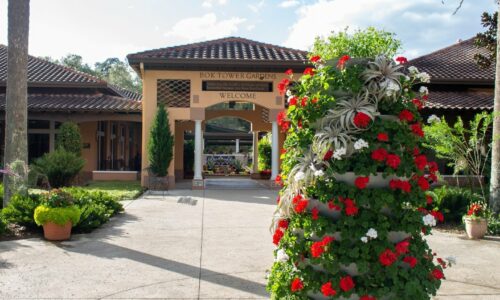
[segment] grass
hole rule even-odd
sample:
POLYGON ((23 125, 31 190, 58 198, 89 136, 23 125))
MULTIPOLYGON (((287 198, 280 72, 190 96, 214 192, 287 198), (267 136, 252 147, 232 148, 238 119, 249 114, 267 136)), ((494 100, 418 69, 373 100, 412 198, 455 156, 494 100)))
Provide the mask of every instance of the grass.
POLYGON ((129 200, 138 198, 142 194, 144 190, 141 186, 140 181, 90 181, 87 185, 80 187, 90 191, 101 191, 109 193, 114 199, 121 200, 129 200))

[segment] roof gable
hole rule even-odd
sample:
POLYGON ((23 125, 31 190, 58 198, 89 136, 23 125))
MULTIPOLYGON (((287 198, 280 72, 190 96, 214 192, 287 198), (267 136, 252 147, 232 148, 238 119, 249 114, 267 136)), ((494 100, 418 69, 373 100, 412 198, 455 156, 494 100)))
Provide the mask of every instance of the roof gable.
POLYGON ((420 71, 424 71, 430 74, 432 83, 447 82, 476 83, 480 82, 493 84, 495 76, 495 65, 493 64, 487 68, 482 68, 477 65, 474 59, 474 55, 478 53, 487 54, 486 50, 475 46, 474 42, 475 37, 467 40, 459 42, 453 45, 411 60, 408 64, 417 67, 420 71))

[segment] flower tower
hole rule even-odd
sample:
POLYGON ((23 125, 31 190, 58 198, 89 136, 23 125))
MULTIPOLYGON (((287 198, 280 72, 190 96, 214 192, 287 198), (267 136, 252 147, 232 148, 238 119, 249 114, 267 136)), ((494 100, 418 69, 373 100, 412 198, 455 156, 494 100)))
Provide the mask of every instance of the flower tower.
POLYGON ((310 58, 314 68, 307 68, 301 78, 294 83, 293 70, 286 71, 290 77, 282 81, 278 87, 287 97, 287 109, 278 116, 278 122, 287 135, 282 154, 282 173, 276 180, 282 185, 272 229, 276 260, 269 275, 268 289, 273 299, 428 299, 435 294, 444 276, 443 270, 448 264, 435 256, 424 238, 443 217, 441 213, 433 209, 432 198, 425 193, 436 179, 437 165, 427 159, 421 150, 423 134, 419 112, 427 100, 427 88, 422 86, 416 91, 413 85, 429 82, 429 75, 407 65, 406 58, 398 57, 395 61, 382 55, 373 59, 357 59, 345 55, 334 61, 323 61, 318 55, 310 58))

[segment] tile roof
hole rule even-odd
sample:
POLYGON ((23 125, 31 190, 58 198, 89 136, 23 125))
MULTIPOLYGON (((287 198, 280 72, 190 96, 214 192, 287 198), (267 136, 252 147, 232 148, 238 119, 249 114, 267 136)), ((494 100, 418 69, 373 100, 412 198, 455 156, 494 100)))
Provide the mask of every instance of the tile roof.
POLYGON ((427 103, 427 108, 436 109, 442 109, 465 110, 473 109, 476 110, 493 110, 494 97, 493 93, 483 92, 459 91, 431 91, 429 94, 429 99, 427 103))
MULTIPOLYGON (((28 81, 30 85, 37 84, 52 85, 76 85, 83 86, 88 85, 97 86, 101 85, 106 88, 106 82, 94 76, 63 66, 30 55, 28 58, 28 81)), ((0 85, 5 85, 7 78, 7 46, 3 45, 0 45, 0 85)))
POLYGON ((127 55, 129 62, 137 62, 151 60, 223 60, 246 61, 259 61, 263 62, 267 61, 280 62, 298 62, 302 63, 306 61, 308 52, 259 42, 239 37, 229 37, 220 39, 184 45, 163 48, 145 51, 127 55))
POLYGON ((477 48, 474 44, 475 37, 467 40, 459 42, 453 45, 411 60, 408 64, 415 66, 421 71, 428 72, 431 76, 431 83, 447 81, 473 82, 482 81, 491 82, 492 86, 495 78, 495 66, 491 65, 489 68, 483 69, 476 64, 473 56, 477 53, 486 53, 486 49, 477 48))
MULTIPOLYGON (((73 111, 124 112, 141 112, 141 101, 131 100, 116 96, 112 96, 98 93, 99 94, 34 94, 30 93, 28 96, 28 111, 73 111)), ((1 111, 5 110, 5 94, 0 94, 0 109, 1 111)))
POLYGON ((108 87, 123 97, 128 99, 135 100, 141 100, 142 98, 142 94, 137 93, 120 87, 116 85, 108 83, 108 87))

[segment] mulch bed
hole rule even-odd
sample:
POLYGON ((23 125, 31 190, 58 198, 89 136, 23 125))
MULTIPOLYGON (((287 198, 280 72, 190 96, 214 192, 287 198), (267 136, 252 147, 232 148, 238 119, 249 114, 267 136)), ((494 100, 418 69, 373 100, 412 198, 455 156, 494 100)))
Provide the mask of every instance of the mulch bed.
POLYGON ((20 226, 15 224, 8 224, 8 229, 4 234, 0 236, 0 241, 5 241, 14 240, 25 239, 30 238, 41 237, 43 236, 43 232, 41 230, 31 229, 24 226, 20 226))

